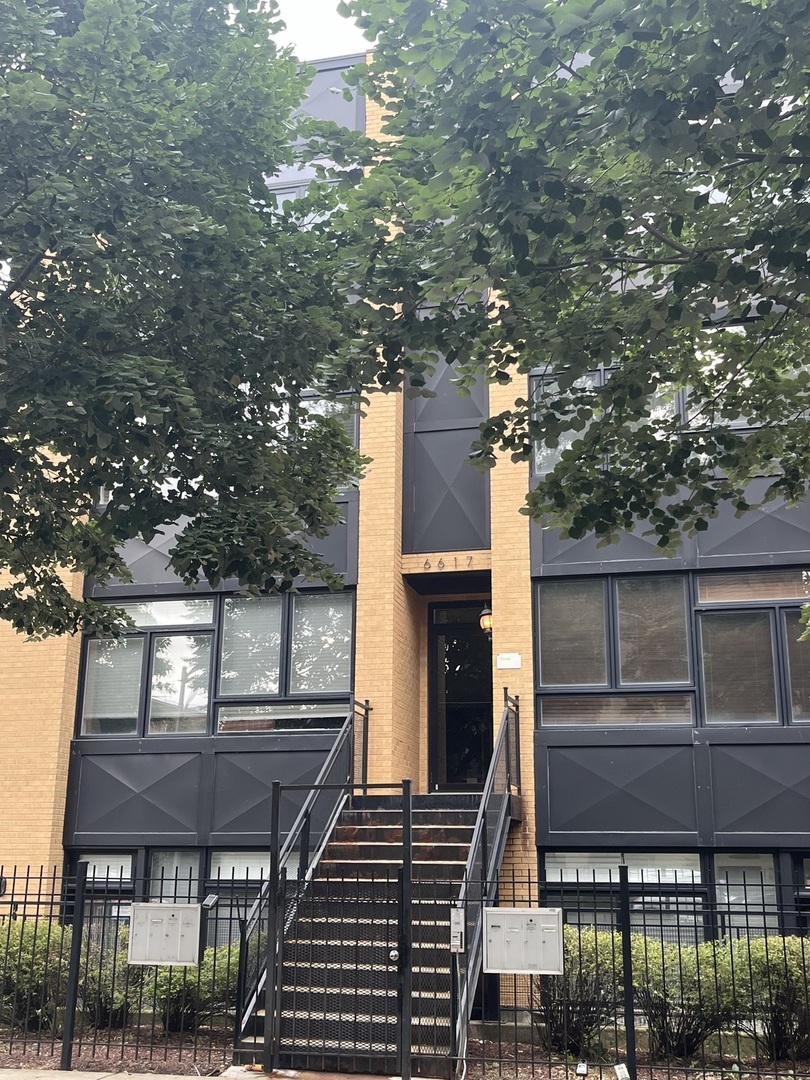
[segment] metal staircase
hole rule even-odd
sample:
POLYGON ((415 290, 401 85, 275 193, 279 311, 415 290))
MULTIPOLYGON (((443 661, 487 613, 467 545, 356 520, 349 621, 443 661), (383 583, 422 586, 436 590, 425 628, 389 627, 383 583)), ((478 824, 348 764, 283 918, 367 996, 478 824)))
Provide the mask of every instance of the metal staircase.
MULTIPOLYGON (((371 786, 335 778, 344 769, 328 762, 277 858, 277 889, 266 889, 250 916, 242 944, 240 970, 245 969, 236 1060, 261 1060, 265 1067, 445 1077, 450 1076, 466 1045, 466 1028, 480 969, 480 924, 491 881, 496 880, 518 791, 517 702, 508 699, 483 794, 411 795, 407 780, 401 794, 355 793, 358 787, 368 793, 371 786), (461 955, 450 953, 450 910, 464 906, 468 945, 461 955), (284 868, 297 864, 297 876, 288 878, 284 868), (267 969, 272 974, 264 994, 267 969), (254 988, 246 975, 252 968, 254 988)), ((343 750, 336 757, 353 768, 357 754, 343 750)))

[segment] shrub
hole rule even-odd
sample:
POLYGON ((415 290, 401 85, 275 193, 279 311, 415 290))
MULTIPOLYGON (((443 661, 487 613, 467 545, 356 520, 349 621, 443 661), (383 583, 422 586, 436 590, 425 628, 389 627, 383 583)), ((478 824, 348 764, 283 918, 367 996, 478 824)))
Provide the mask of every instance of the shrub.
POLYGON ((774 936, 738 939, 732 946, 732 958, 739 1016, 738 1027, 755 1039, 764 1054, 771 1060, 807 1060, 810 1056, 810 997, 808 962, 808 946, 804 938, 774 936))
POLYGON ((730 948, 727 941, 707 941, 692 945, 660 941, 640 934, 633 934, 631 943, 635 1002, 647 1022, 651 1059, 692 1058, 710 1034, 721 1029, 734 1015, 731 970, 730 948))
POLYGON ((226 945, 220 947, 206 949, 198 968, 159 967, 155 980, 155 1008, 167 1032, 194 1031, 218 1015, 225 1015, 235 1007, 238 960, 238 947, 226 945))
POLYGON ((37 1029, 54 1026, 58 1010, 64 1005, 69 959, 71 932, 70 927, 63 927, 55 920, 42 919, 34 921, 23 919, 0 922, 0 960, 2 967, 0 974, 0 1011, 3 1021, 10 1026, 37 1029))
POLYGON ((600 1034, 602 1027, 613 1020, 621 991, 621 941, 618 934, 589 927, 565 926, 563 930, 564 946, 564 974, 560 976, 534 976, 531 987, 531 1004, 540 1039, 550 1051, 563 1055, 601 1057, 600 1034))
POLYGON ((137 996, 142 980, 142 968, 130 967, 127 962, 129 933, 128 927, 123 926, 107 939, 95 940, 91 937, 83 943, 80 972, 81 976, 80 992, 84 1007, 85 1018, 93 1027, 114 1029, 125 1027, 130 1018, 133 1003, 137 996))

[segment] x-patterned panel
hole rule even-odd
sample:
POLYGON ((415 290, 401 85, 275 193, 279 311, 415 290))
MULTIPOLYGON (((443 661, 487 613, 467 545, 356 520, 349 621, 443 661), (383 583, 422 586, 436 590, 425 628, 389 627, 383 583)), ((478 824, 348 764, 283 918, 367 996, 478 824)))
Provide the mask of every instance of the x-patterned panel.
POLYGON ((697 826, 692 747, 643 746, 555 747, 548 747, 548 833, 563 833, 683 834, 686 839, 696 834, 697 826))
POLYGON ((185 834, 193 843, 197 832, 197 806, 200 788, 201 759, 199 754, 85 755, 81 761, 80 795, 76 819, 76 833, 107 834, 112 841, 117 835, 139 832, 150 835, 185 834))
POLYGON ((413 551, 470 550, 489 548, 488 476, 478 472, 466 461, 472 437, 469 430, 440 431, 414 434, 413 519, 413 551))
MULTIPOLYGON (((805 560, 810 549, 810 499, 794 507, 788 507, 780 500, 774 500, 737 518, 731 506, 722 507, 717 518, 711 522, 708 530, 698 536, 698 555, 702 564, 709 564, 724 557, 763 554, 770 556, 781 554, 787 556, 793 555, 805 560)), ((760 478, 751 484, 746 493, 750 502, 755 503, 764 496, 769 481, 760 478)))
POLYGON ((413 430, 413 425, 434 422, 438 425, 445 425, 449 421, 469 420, 472 428, 477 431, 478 425, 488 416, 488 387, 485 380, 479 379, 473 386, 469 395, 460 396, 452 380, 457 376, 454 369, 445 363, 440 362, 433 377, 426 384, 426 388, 434 392, 436 397, 419 397, 406 401, 405 430, 413 430))
POLYGON ((716 834, 755 833, 774 839, 786 832, 810 834, 810 744, 769 745, 758 743, 744 746, 729 746, 713 745, 711 749, 712 794, 716 834))
MULTIPOLYGON (((324 754, 285 753, 278 751, 267 753, 248 753, 220 754, 216 755, 212 821, 212 838, 219 833, 250 834, 265 840, 269 838, 271 818, 271 794, 273 780, 280 780, 284 784, 313 784, 324 761, 324 754)), ((306 792, 287 792, 282 787, 281 828, 283 834, 291 828, 306 792)))
POLYGON ((672 557, 665 557, 653 538, 643 536, 648 526, 645 522, 635 532, 622 534, 617 544, 599 548, 597 538, 591 534, 579 540, 562 537, 553 527, 544 530, 538 523, 532 523, 532 563, 533 573, 539 573, 542 567, 559 566, 568 568, 581 566, 591 572, 602 572, 619 564, 634 566, 640 563, 672 569, 681 569, 694 563, 694 542, 688 539, 684 540, 679 553, 672 557))

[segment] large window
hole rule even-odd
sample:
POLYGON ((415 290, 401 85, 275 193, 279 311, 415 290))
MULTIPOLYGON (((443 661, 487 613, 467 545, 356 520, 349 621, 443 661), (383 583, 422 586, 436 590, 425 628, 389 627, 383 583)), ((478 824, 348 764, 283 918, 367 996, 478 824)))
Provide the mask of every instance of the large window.
MULTIPOLYGON (((537 406, 536 420, 545 415, 545 403, 551 404, 560 418, 559 430, 548 428, 540 438, 535 438, 532 460, 532 473, 540 478, 553 470, 564 452, 570 450, 575 442, 583 437, 592 423, 603 416, 598 394, 599 389, 607 384, 614 369, 602 367, 577 378, 570 384, 559 376, 535 376, 530 379, 530 395, 537 406)), ((675 390, 662 390, 652 395, 646 403, 647 415, 655 420, 684 416, 684 392, 675 390)))
POLYGON ((618 576, 614 578, 552 579, 537 584, 539 718, 542 726, 730 725, 803 723, 810 720, 810 643, 800 643, 800 602, 810 599, 810 570, 778 570, 774 571, 618 576))
POLYGON ((219 597, 122 603, 137 629, 117 640, 89 639, 86 644, 84 691, 81 718, 81 735, 163 735, 250 732, 337 727, 346 715, 352 672, 353 607, 351 594, 309 592, 283 597, 219 597))

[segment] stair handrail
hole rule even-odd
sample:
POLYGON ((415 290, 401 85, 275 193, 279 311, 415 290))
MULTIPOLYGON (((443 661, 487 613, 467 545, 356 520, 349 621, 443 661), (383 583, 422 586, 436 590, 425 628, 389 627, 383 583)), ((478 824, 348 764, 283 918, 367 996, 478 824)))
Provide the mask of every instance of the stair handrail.
POLYGON ((467 1034, 475 988, 482 964, 483 926, 483 909, 491 898, 490 889, 497 886, 497 877, 503 857, 511 816, 511 794, 520 792, 519 723, 519 698, 510 696, 504 687, 504 708, 482 794, 457 905, 465 911, 466 951, 456 955, 454 1015, 454 1056, 458 1066, 466 1055, 467 1034))
MULTIPOLYGON (((353 701, 349 712, 279 852, 277 864, 282 878, 286 879, 286 867, 300 839, 303 859, 299 859, 297 879, 299 883, 309 879, 358 773, 363 786, 367 781, 369 715, 372 710, 368 699, 362 702, 353 701), (327 806, 326 815, 313 850, 312 845, 312 813, 317 801, 325 793, 333 799, 333 805, 327 806), (336 769, 341 770, 341 759, 345 751, 349 752, 336 782, 331 774, 336 769), (359 740, 357 728, 362 725, 359 740)), ((270 890, 280 884, 268 878, 263 881, 258 895, 247 915, 241 932, 237 989, 237 1020, 240 1035, 248 1023, 266 978, 266 967, 261 966, 267 951, 261 945, 262 925, 268 921, 270 890), (250 948, 255 943, 256 958, 255 971, 249 971, 250 948)), ((284 912, 283 925, 287 925, 294 911, 284 912)))

